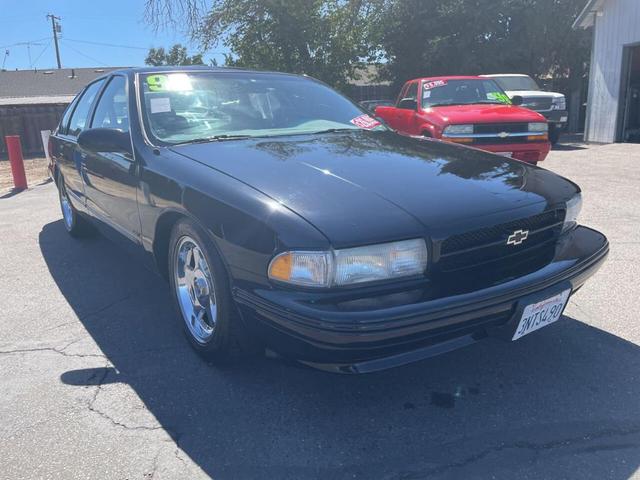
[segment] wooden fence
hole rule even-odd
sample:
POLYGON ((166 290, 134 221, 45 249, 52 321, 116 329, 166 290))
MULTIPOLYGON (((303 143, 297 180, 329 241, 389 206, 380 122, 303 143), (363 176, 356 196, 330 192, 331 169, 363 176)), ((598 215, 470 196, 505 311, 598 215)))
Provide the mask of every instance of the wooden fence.
POLYGON ((53 130, 56 126, 67 104, 54 104, 52 105, 28 105, 0 106, 0 158, 6 158, 7 156, 4 138, 7 135, 20 135, 24 156, 35 156, 44 155, 44 150, 41 138, 41 130, 53 130))

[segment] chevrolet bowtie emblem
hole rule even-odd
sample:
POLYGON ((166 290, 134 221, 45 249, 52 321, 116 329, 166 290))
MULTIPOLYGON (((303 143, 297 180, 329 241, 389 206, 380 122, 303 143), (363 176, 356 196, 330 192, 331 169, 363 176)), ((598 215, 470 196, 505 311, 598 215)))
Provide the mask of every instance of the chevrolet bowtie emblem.
POLYGON ((498 137, 503 138, 507 138, 509 135, 509 133, 507 132, 500 132, 499 134, 498 132, 498 137))
POLYGON ((507 240, 507 245, 512 245, 516 246, 521 244, 528 238, 529 232, 528 230, 516 230, 510 235, 509 236, 507 240))

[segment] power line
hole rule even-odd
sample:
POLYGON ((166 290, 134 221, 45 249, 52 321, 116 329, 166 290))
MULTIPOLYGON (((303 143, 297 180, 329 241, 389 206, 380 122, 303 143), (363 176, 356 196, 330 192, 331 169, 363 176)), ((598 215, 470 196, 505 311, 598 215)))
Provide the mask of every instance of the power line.
POLYGON ((51 37, 45 37, 39 39, 13 43, 11 44, 0 46, 0 50, 2 48, 6 48, 16 46, 23 45, 27 43, 33 44, 46 40, 51 40, 51 37))
POLYGON ((149 48, 124 45, 114 44, 98 42, 82 40, 68 39, 68 38, 64 39, 71 42, 88 44, 93 45, 104 46, 118 48, 134 49, 139 50, 143 50, 147 51, 149 48))
POLYGON ((62 40, 65 42, 66 46, 78 54, 86 58, 103 66, 108 66, 110 65, 90 56, 78 50, 67 43, 66 39, 62 40))
POLYGON ((48 49, 51 45, 51 40, 40 53, 33 62, 34 63, 30 64, 30 68, 32 68, 36 67, 38 61, 42 56, 48 49))

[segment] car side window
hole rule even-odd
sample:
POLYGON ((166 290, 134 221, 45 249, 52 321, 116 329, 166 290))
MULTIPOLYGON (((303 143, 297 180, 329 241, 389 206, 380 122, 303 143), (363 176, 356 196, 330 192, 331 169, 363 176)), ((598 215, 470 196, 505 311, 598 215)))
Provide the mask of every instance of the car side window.
POLYGON ((414 82, 410 84, 408 89, 405 95, 405 98, 410 98, 413 100, 417 101, 418 82, 414 82))
POLYGON ((408 88, 408 86, 406 83, 401 90, 400 93, 397 98, 396 105, 397 106, 399 106, 400 101, 403 99, 408 88))
POLYGON ((64 112, 58 126, 57 133, 62 135, 66 135, 68 130, 68 126, 70 117, 74 110, 75 106, 77 103, 77 96, 67 107, 64 112))
POLYGON ((402 92, 398 102, 397 107, 401 109, 415 110, 417 107, 417 98, 418 82, 412 82, 404 88, 402 92))
POLYGON ((71 118, 67 134, 73 136, 77 136, 84 129, 88 126, 88 118, 91 108, 96 96, 104 82, 104 80, 100 80, 88 86, 78 101, 71 118))
POLYGON ((129 117, 126 78, 121 76, 117 75, 112 78, 102 94, 98 102, 90 128, 107 128, 116 129, 125 132, 129 132, 129 117))

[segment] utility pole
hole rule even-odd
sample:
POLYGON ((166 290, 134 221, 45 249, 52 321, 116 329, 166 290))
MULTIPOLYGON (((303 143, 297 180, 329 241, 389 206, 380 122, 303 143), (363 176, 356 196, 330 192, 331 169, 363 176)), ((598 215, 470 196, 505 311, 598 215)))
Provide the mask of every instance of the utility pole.
POLYGON ((62 19, 52 14, 48 14, 47 17, 51 19, 52 26, 53 36, 55 47, 57 64, 57 68, 61 70, 61 65, 59 48, 58 41, 58 34, 60 30, 60 25, 56 22, 62 19))

